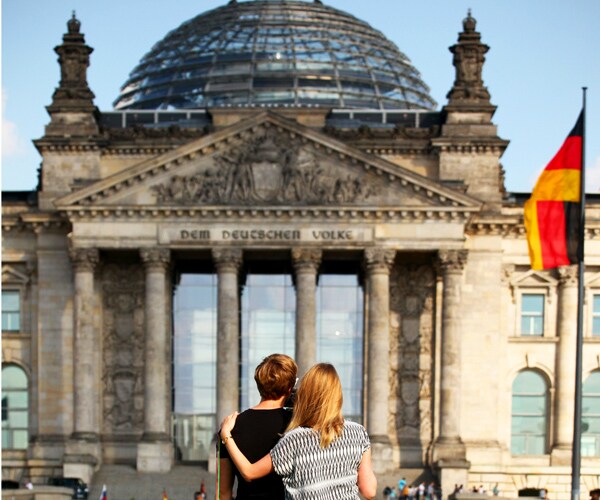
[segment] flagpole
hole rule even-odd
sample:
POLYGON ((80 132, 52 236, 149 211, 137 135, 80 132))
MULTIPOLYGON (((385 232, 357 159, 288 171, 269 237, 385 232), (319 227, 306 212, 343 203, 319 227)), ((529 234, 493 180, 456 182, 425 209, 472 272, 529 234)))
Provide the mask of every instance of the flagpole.
POLYGON ((585 267, 584 260, 585 214, 585 131, 586 99, 587 87, 583 87, 583 107, 582 111, 583 119, 583 126, 581 146, 580 200, 581 205, 579 222, 578 269, 578 301, 576 350, 574 418, 572 453, 572 487, 571 500, 580 500, 581 439, 582 393, 582 361, 583 339, 583 314, 584 292, 584 271, 585 267))

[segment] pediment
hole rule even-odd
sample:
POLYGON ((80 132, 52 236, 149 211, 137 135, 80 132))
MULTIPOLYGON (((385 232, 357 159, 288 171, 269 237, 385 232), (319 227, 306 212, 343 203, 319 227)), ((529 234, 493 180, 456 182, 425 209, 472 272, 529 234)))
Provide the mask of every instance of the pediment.
POLYGON ((380 158, 365 153, 314 130, 267 111, 223 129, 167 153, 145 161, 57 200, 56 205, 60 210, 72 211, 92 209, 105 211, 165 208, 204 209, 269 207, 282 209, 320 207, 391 210, 439 211, 456 213, 478 211, 480 203, 476 200, 380 158))
POLYGON ((538 287, 545 288, 554 287, 558 285, 558 281, 550 276, 546 273, 542 273, 532 270, 530 270, 525 273, 519 276, 510 282, 513 287, 531 287, 533 288, 538 287))
POLYGON ((2 265, 2 283, 9 283, 19 285, 25 285, 31 280, 27 273, 20 270, 11 265, 2 265))
POLYGON ((600 273, 594 273, 594 274, 588 277, 585 281, 585 285, 586 287, 595 288, 599 288, 600 286, 600 273))

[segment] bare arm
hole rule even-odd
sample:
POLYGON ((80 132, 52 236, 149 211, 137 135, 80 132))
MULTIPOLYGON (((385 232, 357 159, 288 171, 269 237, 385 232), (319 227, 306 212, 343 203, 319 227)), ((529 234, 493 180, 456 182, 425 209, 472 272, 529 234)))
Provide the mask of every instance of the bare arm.
POLYGON ((220 472, 219 495, 220 500, 232 500, 232 495, 234 479, 233 467, 231 461, 226 458, 222 458, 219 463, 220 465, 220 472))
POLYGON ((223 440, 231 458, 240 473, 244 479, 249 482, 267 475, 274 470, 270 454, 266 455, 255 463, 250 463, 237 446, 234 440, 231 436, 231 430, 233 429, 238 413, 234 412, 223 420, 221 427, 221 439, 223 440))
POLYGON ((377 481, 372 468, 371 454, 371 450, 369 447, 364 453, 358 469, 358 475, 357 484, 360 492, 365 498, 370 499, 375 498, 377 491, 377 481))

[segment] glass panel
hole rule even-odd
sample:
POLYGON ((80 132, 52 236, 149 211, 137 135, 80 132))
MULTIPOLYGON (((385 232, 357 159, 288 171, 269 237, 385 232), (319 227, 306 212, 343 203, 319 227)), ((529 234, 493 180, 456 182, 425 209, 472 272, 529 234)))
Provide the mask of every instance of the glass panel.
POLYGON ((545 295, 537 294, 523 294, 521 300, 521 335, 542 336, 543 332, 544 304, 545 295))
POLYGON ((541 314, 543 312, 544 296, 539 294, 523 294, 522 299, 522 312, 541 314))
POLYGON ((2 369, 2 387, 3 391, 9 389, 27 389, 27 377, 25 373, 22 369, 18 367, 13 365, 9 365, 2 369))
POLYGON ((336 368, 341 379, 344 397, 343 410, 344 416, 350 420, 362 422, 363 416, 362 410, 363 376, 363 291, 359 284, 356 275, 344 275, 324 274, 319 277, 319 283, 317 289, 317 362, 331 362, 336 368))
POLYGON ((600 336, 600 295, 593 295, 593 310, 592 314, 593 318, 592 333, 593 336, 600 336))
POLYGON ((173 432, 178 460, 186 461, 207 460, 212 436, 215 430, 216 388, 217 275, 213 274, 182 274, 174 295, 173 386, 174 401, 173 432))
POLYGON ((27 448, 28 440, 28 396, 27 377, 24 371, 20 367, 12 365, 7 365, 2 370, 2 426, 3 430, 2 439, 2 444, 4 448, 11 449, 23 449, 27 448))
POLYGON ((534 415, 539 414, 544 412, 545 406, 545 400, 544 396, 525 396, 513 395, 513 414, 527 415, 529 414, 534 415))
POLYGON ((12 290, 3 290, 1 295, 2 299, 2 331, 20 331, 20 292, 12 290))
POLYGON ((254 370, 264 357, 274 353, 286 354, 294 358, 295 346, 295 293, 290 274, 248 274, 246 284, 243 290, 241 304, 242 308, 241 375, 240 388, 241 408, 245 409, 257 405, 260 399, 254 379, 254 370))
POLYGON ((583 383, 582 391, 583 395, 582 400, 582 425, 581 448, 583 456, 600 456, 600 371, 596 371, 591 373, 583 383))
POLYGON ((6 392, 6 397, 8 406, 13 409, 27 409, 28 405, 28 396, 27 391, 12 391, 10 392, 6 392))
POLYGON ((2 311, 19 311, 19 303, 20 295, 18 291, 2 291, 2 311))
POLYGON ((519 373, 513 382, 512 395, 511 450, 513 454, 545 454, 547 426, 547 385, 543 377, 538 373, 532 370, 526 370, 519 373))
POLYGON ((217 427, 215 415, 188 415, 175 413, 173 416, 173 433, 176 445, 176 460, 181 461, 207 461, 211 453, 210 445, 214 432, 217 427))
POLYGON ((526 394, 530 395, 541 394, 545 395, 547 388, 546 383, 540 374, 532 370, 524 370, 516 378, 513 384, 513 394, 526 394))

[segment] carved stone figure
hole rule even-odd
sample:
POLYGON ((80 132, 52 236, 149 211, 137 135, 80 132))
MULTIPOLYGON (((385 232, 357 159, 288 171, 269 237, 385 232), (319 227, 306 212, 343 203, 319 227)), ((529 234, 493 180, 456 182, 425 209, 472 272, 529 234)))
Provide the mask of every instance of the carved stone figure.
POLYGON ((144 284, 142 267, 137 264, 107 264, 103 270, 102 279, 104 298, 103 333, 103 357, 104 361, 103 372, 104 389, 103 400, 103 431, 109 434, 138 432, 142 430, 143 416, 143 359, 144 337, 143 300, 144 284))
POLYGON ((432 266, 415 266, 407 265, 393 267, 390 283, 392 289, 390 294, 392 311, 398 314, 399 320, 392 328, 392 337, 397 339, 396 351, 398 358, 396 373, 397 381, 394 385, 397 405, 395 426, 401 440, 406 439, 414 439, 421 442, 424 450, 431 441, 432 368, 432 337, 434 317, 433 304, 435 288, 435 277, 432 266))
POLYGON ((237 144, 229 144, 227 151, 215 156, 214 165, 189 176, 174 175, 170 180, 151 187, 158 204, 178 204, 185 205, 201 203, 214 204, 253 204, 257 202, 313 205, 331 203, 352 203, 366 200, 379 192, 373 185, 365 190, 363 181, 359 176, 346 173, 341 175, 331 168, 326 169, 322 167, 315 153, 306 148, 302 148, 286 135, 269 128, 263 128, 250 137, 246 137, 237 144))

